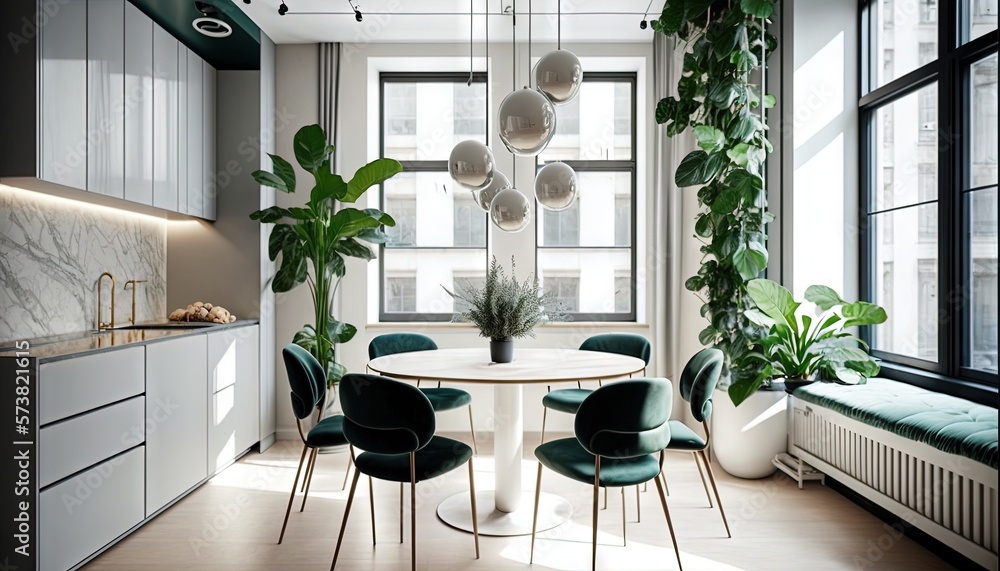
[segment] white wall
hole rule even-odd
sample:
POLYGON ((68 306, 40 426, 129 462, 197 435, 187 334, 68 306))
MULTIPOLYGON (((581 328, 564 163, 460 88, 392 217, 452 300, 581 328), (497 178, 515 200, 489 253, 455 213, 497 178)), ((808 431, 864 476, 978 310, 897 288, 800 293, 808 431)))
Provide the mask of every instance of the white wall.
MULTIPOLYGON (((359 167, 378 156, 378 71, 468 71, 468 44, 367 44, 345 46, 342 62, 337 171, 347 178, 359 167)), ((639 89, 644 98, 639 105, 639 197, 637 211, 642 229, 638 246, 641 323, 557 324, 538 328, 536 339, 517 340, 520 347, 577 347, 587 336, 607 331, 633 331, 647 336, 655 347, 649 374, 671 376, 673 372, 663 361, 661 348, 645 315, 653 290, 648 271, 662 271, 659 267, 645 268, 652 247, 644 229, 652 227, 651 197, 653 192, 651 176, 646 171, 652 158, 652 116, 645 111, 652 108, 652 66, 650 45, 563 45, 582 58, 592 71, 616 71, 615 65, 631 65, 639 74, 639 89)), ((460 324, 380 324, 371 319, 371 308, 378 295, 378 272, 376 262, 366 268, 362 260, 348 259, 348 274, 342 286, 338 318, 358 326, 359 332, 355 340, 341 347, 341 359, 350 371, 364 371, 369 340, 379 334, 397 331, 413 331, 431 335, 441 347, 486 346, 473 327, 460 324)), ((283 156, 291 156, 291 136, 298 127, 316 121, 318 105, 317 46, 313 45, 281 45, 277 47, 277 107, 295 115, 292 128, 278 138, 277 152, 283 156)), ((277 342, 279 350, 312 315, 308 293, 303 289, 278 297, 277 342)), ((500 259, 516 256, 520 268, 534 267, 534 233, 527 230, 519 234, 490 233, 490 251, 500 259)), ((511 90, 511 45, 491 44, 491 122, 501 99, 511 90)), ((466 386, 473 395, 474 421, 479 431, 490 427, 493 397, 490 386, 466 386)), ((294 425, 289 406, 280 395, 287 395, 287 381, 279 359, 276 373, 279 413, 279 437, 294 437, 294 425)), ((525 390, 525 429, 534 432, 541 428, 541 400, 545 387, 530 387, 525 390)), ((467 420, 463 412, 439 415, 439 430, 467 431, 467 420)), ((519 158, 515 186, 522 189, 531 188, 533 159, 519 158)), ((512 158, 495 135, 492 144, 500 171, 512 173, 512 158)), ((572 430, 570 415, 554 415, 548 426, 555 430, 572 430)), ((518 43, 521 74, 518 85, 527 84, 527 47, 518 43)), ((304 203, 305 196, 282 196, 277 199, 280 206, 304 203)), ((485 69, 484 46, 476 45, 477 69, 485 69)), ((555 46, 534 45, 531 53, 536 58, 555 46)), ((371 206, 377 206, 377 196, 370 192, 371 206)))

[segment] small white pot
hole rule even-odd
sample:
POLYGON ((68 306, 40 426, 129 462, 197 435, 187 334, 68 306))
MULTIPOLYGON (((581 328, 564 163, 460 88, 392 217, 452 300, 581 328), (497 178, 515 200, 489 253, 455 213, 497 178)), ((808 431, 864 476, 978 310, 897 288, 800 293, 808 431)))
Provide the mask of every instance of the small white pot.
POLYGON ((739 478, 756 479, 767 477, 777 471, 771 460, 776 454, 787 451, 787 438, 786 393, 782 390, 770 391, 757 391, 738 406, 734 406, 727 392, 719 390, 713 400, 711 447, 719 463, 726 472, 739 478))

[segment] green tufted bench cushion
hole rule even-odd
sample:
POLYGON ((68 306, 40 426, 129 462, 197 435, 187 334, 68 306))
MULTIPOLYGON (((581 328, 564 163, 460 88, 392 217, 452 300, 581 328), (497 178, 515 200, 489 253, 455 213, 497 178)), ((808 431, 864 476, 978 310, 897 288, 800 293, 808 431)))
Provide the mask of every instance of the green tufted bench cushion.
POLYGON ((859 421, 929 445, 946 452, 966 457, 996 469, 1000 463, 998 456, 998 410, 962 399, 933 392, 910 385, 886 379, 872 378, 865 385, 847 386, 822 382, 817 382, 795 389, 793 395, 801 400, 833 410, 859 421))

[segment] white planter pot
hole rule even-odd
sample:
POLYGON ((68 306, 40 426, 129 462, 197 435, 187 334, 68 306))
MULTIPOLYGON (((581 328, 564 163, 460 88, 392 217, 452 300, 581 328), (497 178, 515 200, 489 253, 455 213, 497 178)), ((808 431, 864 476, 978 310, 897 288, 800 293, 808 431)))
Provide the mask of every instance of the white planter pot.
POLYGON ((736 408, 725 391, 719 391, 713 400, 711 447, 719 463, 726 472, 739 478, 754 479, 764 478, 777 471, 771 460, 778 453, 786 451, 787 432, 786 400, 788 395, 782 390, 774 391, 757 391, 736 408))

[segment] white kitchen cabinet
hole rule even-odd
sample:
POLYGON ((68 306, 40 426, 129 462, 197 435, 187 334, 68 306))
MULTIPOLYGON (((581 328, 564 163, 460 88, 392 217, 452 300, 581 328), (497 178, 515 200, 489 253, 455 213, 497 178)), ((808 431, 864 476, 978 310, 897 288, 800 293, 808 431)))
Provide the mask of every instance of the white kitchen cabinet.
POLYGON ((39 372, 39 424, 43 426, 59 420, 141 394, 144 389, 144 349, 140 345, 94 354, 40 364, 39 372))
POLYGON ((208 432, 208 460, 209 472, 213 472, 227 464, 258 441, 259 427, 259 326, 252 326, 225 330, 208 334, 209 415, 208 432))
POLYGON ((202 335, 194 335, 150 344, 146 346, 146 516, 148 517, 207 477, 207 435, 208 367, 206 338, 202 335))
POLYGON ((143 493, 144 461, 144 446, 139 446, 42 491, 39 495, 39 570, 62 571, 71 568, 126 532, 144 519, 143 493))
POLYGON ((158 26, 153 27, 153 101, 154 111, 153 134, 153 206, 172 211, 178 210, 179 99, 178 66, 178 42, 169 32, 158 26))
POLYGON ((87 191, 124 199, 124 114, 125 0, 87 0, 87 108, 88 114, 87 191))
POLYGON ((130 2, 125 2, 125 29, 124 80, 125 98, 124 121, 124 199, 146 205, 152 205, 153 189, 153 31, 154 24, 151 19, 130 2))
POLYGON ((187 194, 186 201, 187 209, 181 212, 199 217, 203 215, 205 170, 204 149, 205 140, 204 129, 206 128, 204 120, 204 68, 205 64, 201 58, 189 50, 187 64, 187 142, 186 157, 187 167, 185 188, 187 194))
MULTIPOLYGON (((187 149, 190 143, 188 115, 189 111, 188 66, 190 50, 178 41, 178 142, 177 163, 178 167, 177 178, 177 193, 178 199, 177 212, 187 213, 189 209, 187 187, 188 156, 187 149)), ((201 137, 200 129, 197 136, 201 137)))
POLYGON ((204 91, 203 105, 204 127, 204 143, 203 148, 205 156, 203 195, 203 202, 202 217, 211 220, 216 220, 216 202, 219 189, 216 184, 216 69, 206 62, 203 67, 204 75, 203 87, 204 91))
POLYGON ((45 26, 39 26, 41 53, 41 107, 39 115, 41 139, 40 179, 82 190, 87 187, 87 0, 63 0, 59 4, 57 13, 47 18, 45 26))

